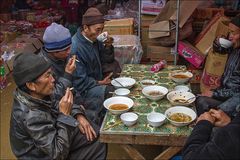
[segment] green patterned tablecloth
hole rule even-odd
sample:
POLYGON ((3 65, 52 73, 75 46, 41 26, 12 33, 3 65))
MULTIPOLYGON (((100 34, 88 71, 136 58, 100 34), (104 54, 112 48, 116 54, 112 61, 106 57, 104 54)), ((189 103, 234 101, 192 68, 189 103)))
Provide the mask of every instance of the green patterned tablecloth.
POLYGON ((160 134, 169 135, 189 135, 192 130, 192 128, 188 126, 180 127, 176 127, 169 123, 168 121, 163 125, 159 127, 153 127, 148 124, 147 119, 147 114, 153 111, 163 113, 164 115, 165 110, 172 106, 166 97, 161 100, 155 102, 145 98, 141 91, 142 89, 140 83, 141 80, 146 79, 151 79, 155 80, 157 86, 158 85, 165 86, 171 91, 177 84, 169 78, 169 72, 177 70, 186 70, 186 66, 168 66, 164 69, 159 72, 155 73, 150 72, 151 65, 133 64, 125 64, 120 77, 131 77, 135 79, 136 83, 132 89, 131 87, 131 92, 129 96, 134 101, 134 105, 131 110, 139 115, 138 122, 134 126, 128 127, 123 124, 120 119, 120 115, 114 115, 109 112, 108 111, 105 117, 101 129, 101 133, 122 134, 135 134, 133 135, 142 134, 153 134, 162 135, 160 134))

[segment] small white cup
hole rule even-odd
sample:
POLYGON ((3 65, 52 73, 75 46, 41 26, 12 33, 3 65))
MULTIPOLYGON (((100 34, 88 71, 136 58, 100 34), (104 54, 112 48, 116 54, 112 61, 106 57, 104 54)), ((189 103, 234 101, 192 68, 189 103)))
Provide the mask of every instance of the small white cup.
POLYGON ((184 85, 179 85, 174 88, 175 91, 188 92, 190 91, 189 87, 184 85))
POLYGON ((97 40, 102 42, 106 41, 108 36, 108 32, 105 32, 101 33, 99 36, 98 34, 97 40))
POLYGON ((130 90, 126 88, 120 88, 115 90, 115 94, 118 96, 128 96, 130 92, 130 90))

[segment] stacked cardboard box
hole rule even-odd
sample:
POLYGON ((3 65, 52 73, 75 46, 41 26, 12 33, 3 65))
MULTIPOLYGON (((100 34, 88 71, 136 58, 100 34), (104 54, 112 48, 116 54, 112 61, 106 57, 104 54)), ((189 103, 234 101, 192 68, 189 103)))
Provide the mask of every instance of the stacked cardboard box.
POLYGON ((134 34, 134 19, 132 18, 128 18, 124 19, 118 19, 114 20, 106 21, 104 25, 104 31, 106 31, 111 35, 130 35, 134 34))

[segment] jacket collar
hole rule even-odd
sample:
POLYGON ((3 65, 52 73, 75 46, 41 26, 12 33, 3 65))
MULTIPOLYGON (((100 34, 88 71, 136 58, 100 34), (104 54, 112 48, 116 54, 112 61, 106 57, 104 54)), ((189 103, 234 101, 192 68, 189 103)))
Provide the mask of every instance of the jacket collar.
POLYGON ((33 97, 25 92, 21 91, 20 89, 16 89, 15 93, 14 94, 16 99, 22 103, 29 107, 42 107, 44 106, 48 108, 51 108, 52 103, 51 100, 50 96, 45 98, 47 99, 46 100, 38 99, 33 97))
POLYGON ((81 32, 81 28, 79 27, 76 34, 77 38, 82 42, 93 45, 97 42, 95 42, 91 41, 90 39, 84 36, 81 32))

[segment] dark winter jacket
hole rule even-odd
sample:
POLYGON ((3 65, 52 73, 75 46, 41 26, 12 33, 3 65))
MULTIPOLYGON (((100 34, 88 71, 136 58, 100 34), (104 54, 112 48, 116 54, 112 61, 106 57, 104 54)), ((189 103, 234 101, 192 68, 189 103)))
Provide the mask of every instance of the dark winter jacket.
POLYGON ((221 79, 221 86, 213 91, 213 98, 220 100, 226 100, 234 95, 234 94, 239 93, 240 93, 240 48, 239 48, 231 50, 233 52, 229 54, 228 59, 226 64, 224 73, 221 79))
MULTIPOLYGON (((72 75, 68 73, 65 72, 65 67, 67 62, 62 60, 56 60, 50 57, 43 47, 41 51, 39 54, 39 55, 44 57, 47 61, 51 63, 52 67, 53 75, 55 79, 55 85, 54 92, 52 96, 52 99, 56 101, 59 101, 64 95, 67 88, 68 87, 72 87, 72 75)), ((72 108, 72 113, 70 114, 74 117, 78 114, 85 114, 84 109, 84 107, 79 104, 74 104, 72 108)), ((79 96, 78 98, 80 98, 79 96)))
POLYGON ((240 159, 240 114, 238 114, 229 124, 224 127, 217 129, 213 135, 211 137, 212 130, 214 126, 208 121, 204 120, 198 122, 187 141, 183 149, 183 158, 184 160, 203 159, 212 159, 210 160, 216 159, 218 160, 223 159, 227 159, 231 160, 236 159, 240 159))
POLYGON ((17 89, 15 93, 10 125, 10 141, 12 150, 15 155, 18 159, 66 159, 68 156, 73 135, 73 132, 79 124, 73 117, 64 115, 53 109, 59 107, 53 107, 51 101, 45 100, 40 100, 34 98, 22 91, 17 89))
MULTIPOLYGON (((73 85, 76 90, 81 93, 87 92, 88 90, 97 86, 99 86, 98 81, 103 80, 102 65, 101 65, 99 49, 101 50, 103 48, 103 44, 97 41, 92 43, 85 38, 81 33, 82 32, 79 28, 77 32, 72 38, 71 54, 76 54, 77 58, 80 61, 76 64, 77 68, 73 74, 74 78, 73 85)), ((105 86, 104 88, 103 86, 102 91, 99 90, 103 95, 105 91, 105 86)))

